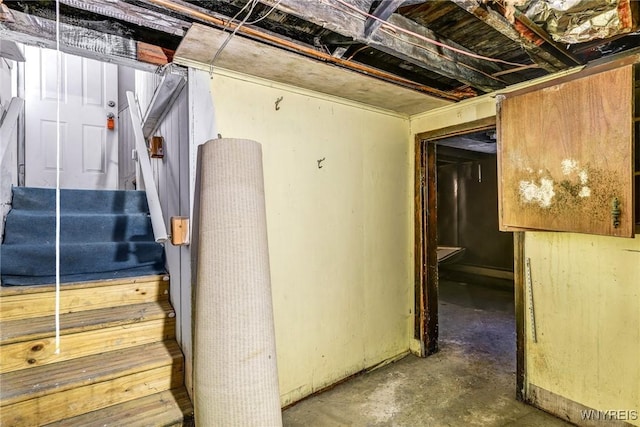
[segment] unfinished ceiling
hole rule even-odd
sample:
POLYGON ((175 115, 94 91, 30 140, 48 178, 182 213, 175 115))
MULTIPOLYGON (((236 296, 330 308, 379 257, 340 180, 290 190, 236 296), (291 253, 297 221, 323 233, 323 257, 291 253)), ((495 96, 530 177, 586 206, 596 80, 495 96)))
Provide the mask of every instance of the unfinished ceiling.
MULTIPOLYGON (((139 67, 163 65, 172 61, 176 51, 195 25, 220 33, 215 44, 202 42, 201 50, 206 52, 206 64, 217 66, 230 62, 234 51, 253 49, 266 61, 281 49, 292 55, 330 67, 376 79, 381 84, 402 87, 408 98, 389 108, 409 113, 424 107, 417 98, 426 97, 426 109, 476 96, 572 67, 637 52, 640 42, 637 3, 629 0, 573 0, 569 1, 515 0, 485 1, 475 0, 212 0, 208 1, 162 0, 60 0, 62 46, 66 51, 139 67), (236 41, 230 42, 231 33, 236 41)), ((55 39, 55 1, 0 1, 0 38, 52 47, 55 39)), ((312 89, 323 91, 321 86, 330 86, 333 74, 328 74, 312 89)), ((337 94, 349 91, 352 84, 342 82, 337 94)), ((350 91, 366 92, 366 85, 350 91)))

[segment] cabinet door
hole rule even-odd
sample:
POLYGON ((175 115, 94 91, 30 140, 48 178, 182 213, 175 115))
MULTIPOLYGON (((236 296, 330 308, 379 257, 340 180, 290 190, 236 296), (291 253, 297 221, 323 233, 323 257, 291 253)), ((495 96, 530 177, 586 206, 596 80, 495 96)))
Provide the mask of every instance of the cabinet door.
POLYGON ((500 230, 508 231, 525 229, 563 231, 630 237, 634 234, 633 171, 633 79, 632 66, 626 66, 531 92, 501 99, 498 106, 498 139, 500 230))

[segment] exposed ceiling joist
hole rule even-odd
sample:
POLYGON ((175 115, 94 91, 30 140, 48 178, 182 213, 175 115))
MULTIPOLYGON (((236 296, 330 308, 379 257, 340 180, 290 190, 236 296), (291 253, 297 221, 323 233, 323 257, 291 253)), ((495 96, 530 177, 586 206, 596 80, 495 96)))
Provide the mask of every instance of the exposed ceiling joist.
MULTIPOLYGON (((234 31, 237 39, 251 39, 258 42, 251 48, 260 50, 265 44, 367 75, 446 100, 458 100, 495 90, 602 57, 610 59, 617 52, 633 50, 637 45, 638 33, 616 35, 596 42, 564 45, 555 42, 546 31, 517 10, 511 11, 510 2, 478 0, 308 0, 171 0, 60 0, 61 47, 64 51, 95 59, 151 70, 170 61, 175 50, 193 25, 200 23, 217 28, 223 41, 234 31)), ((0 1, 0 39, 54 48, 56 10, 54 1, 0 1)), ((281 51, 273 50, 273 55, 280 55, 281 51)), ((209 52, 212 46, 201 46, 209 52)))
POLYGON ((74 8, 83 10, 134 24, 139 26, 153 29, 177 36, 183 37, 191 23, 158 12, 121 1, 105 0, 60 0, 60 3, 74 8))
POLYGON ((505 83, 500 79, 490 74, 501 71, 500 67, 491 62, 475 58, 462 53, 426 42, 425 38, 460 51, 469 52, 465 48, 447 39, 442 38, 425 27, 396 13, 389 17, 388 22, 409 32, 405 33, 400 31, 380 29, 369 38, 365 36, 365 11, 354 6, 346 7, 347 2, 343 0, 316 0, 312 2, 305 0, 262 0, 266 4, 275 6, 281 11, 309 21, 335 32, 426 69, 440 74, 486 92, 505 87, 505 83))
MULTIPOLYGON (((274 46, 355 71, 406 87, 424 93, 448 100, 461 100, 469 97, 469 93, 465 91, 447 92, 421 85, 409 80, 366 65, 336 57, 319 50, 314 49, 299 43, 291 42, 281 37, 251 26, 240 26, 236 23, 225 21, 212 14, 206 13, 202 8, 194 7, 188 3, 177 0, 144 0, 145 2, 177 12, 206 23, 209 27, 213 25, 219 27, 225 26, 230 31, 236 31, 252 39, 274 46)), ((211 55, 215 54, 217 48, 213 48, 211 55)), ((195 27, 200 24, 193 24, 190 31, 195 27)), ((206 46, 202 48, 211 48, 206 46)), ((211 61, 210 57, 207 63, 211 61)))
POLYGON ((381 2, 372 14, 373 17, 367 17, 365 24, 364 35, 368 38, 381 26, 382 22, 387 20, 404 2, 404 0, 387 0, 381 2))
POLYGON ((513 41, 517 43, 524 49, 534 62, 544 69, 550 72, 555 72, 566 68, 568 66, 557 55, 544 49, 529 38, 522 35, 503 15, 487 6, 482 6, 479 0, 450 0, 459 6, 499 32, 513 41))
MULTIPOLYGON (((60 27, 61 41, 61 51, 82 56, 89 58, 128 66, 149 71, 155 71, 160 64, 146 64, 140 61, 139 52, 139 44, 134 40, 89 29, 61 23, 60 27)), ((5 38, 18 42, 52 49, 56 49, 56 25, 54 21, 43 18, 38 18, 18 11, 5 9, 0 24, 0 38, 5 38)))
POLYGON ((563 46, 553 40, 549 34, 532 21, 524 14, 515 9, 514 13, 516 21, 516 25, 520 25, 528 30, 529 30, 544 40, 547 45, 554 49, 557 53, 556 57, 562 60, 569 65, 584 65, 584 62, 579 59, 572 53, 563 46))

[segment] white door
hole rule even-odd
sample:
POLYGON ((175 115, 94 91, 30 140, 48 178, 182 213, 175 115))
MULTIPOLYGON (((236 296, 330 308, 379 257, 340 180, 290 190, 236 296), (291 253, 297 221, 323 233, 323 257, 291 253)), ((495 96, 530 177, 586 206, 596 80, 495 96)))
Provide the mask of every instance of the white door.
MULTIPOLYGON (((118 189, 118 138, 117 126, 112 130, 107 128, 108 113, 112 113, 117 119, 117 66, 68 54, 61 54, 60 127, 60 184, 62 188, 105 189, 118 189)), ((56 165, 57 51, 25 46, 25 95, 26 99, 25 112, 25 181, 27 186, 40 187, 56 187, 56 165)))

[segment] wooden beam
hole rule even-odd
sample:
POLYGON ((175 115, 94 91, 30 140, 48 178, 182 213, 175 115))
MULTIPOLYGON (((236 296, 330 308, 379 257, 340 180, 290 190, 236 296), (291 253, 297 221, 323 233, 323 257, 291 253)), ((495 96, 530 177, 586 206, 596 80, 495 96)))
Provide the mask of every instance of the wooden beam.
POLYGON ((174 51, 169 50, 150 44, 142 42, 136 42, 137 52, 137 57, 138 61, 139 61, 160 66, 162 66, 172 62, 174 51))
POLYGON ((165 14, 160 13, 118 0, 60 0, 61 4, 93 13, 97 15, 109 17, 144 27, 183 37, 186 33, 185 29, 190 27, 190 23, 165 14))
POLYGON ((535 35, 534 38, 527 37, 522 34, 500 13, 487 6, 483 6, 479 0, 450 0, 453 2, 511 40, 519 44, 531 58, 535 62, 542 68, 550 72, 556 72, 567 68, 567 64, 555 54, 544 49, 540 44, 545 41, 535 35))
POLYGON ((365 24, 364 34, 367 39, 380 27, 382 23, 380 20, 385 21, 404 3, 404 0, 388 0, 381 2, 372 14, 376 19, 372 17, 367 17, 365 24))
POLYGON ((439 36, 425 27, 409 19, 397 14, 391 15, 387 22, 419 35, 418 36, 393 30, 375 32, 369 39, 365 34, 365 10, 356 11, 354 6, 349 7, 335 0, 318 0, 311 2, 304 0, 263 0, 264 3, 275 6, 281 11, 309 21, 330 30, 412 63, 423 68, 484 91, 489 92, 506 86, 505 82, 491 74, 502 70, 496 64, 426 42, 424 38, 430 39, 463 52, 470 52, 466 48, 439 36))
MULTIPOLYGON (((64 52, 89 58, 154 72, 157 68, 157 64, 150 64, 138 61, 138 48, 135 40, 126 38, 72 25, 60 23, 60 49, 64 52)), ((10 10, 11 20, 0 20, 0 38, 51 49, 56 49, 56 23, 51 20, 36 17, 18 11, 10 10)))
POLYGON ((425 202, 426 218, 426 253, 424 301, 426 313, 425 314, 425 320, 423 341, 427 356, 436 353, 439 348, 438 344, 439 334, 438 290, 439 286, 437 254, 437 169, 436 143, 423 141, 421 142, 426 145, 426 198, 425 202))
POLYGON ((425 144, 418 134, 415 138, 414 155, 414 338, 420 341, 421 345, 419 357, 426 357, 427 353, 425 343, 426 308, 425 288, 426 280, 426 211, 425 207, 426 187, 426 167, 425 144))

